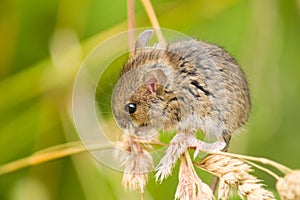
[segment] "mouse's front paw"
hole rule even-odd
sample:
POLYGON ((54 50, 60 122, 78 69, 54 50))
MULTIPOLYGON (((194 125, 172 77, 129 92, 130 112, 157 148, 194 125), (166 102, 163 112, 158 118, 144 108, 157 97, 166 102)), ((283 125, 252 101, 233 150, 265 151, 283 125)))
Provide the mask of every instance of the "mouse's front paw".
POLYGON ((189 146, 187 142, 186 134, 181 133, 177 133, 171 141, 170 144, 167 149, 165 154, 162 159, 161 159, 156 171, 157 171, 155 177, 156 177, 156 181, 160 181, 161 182, 167 177, 170 175, 175 164, 179 157, 186 151, 189 146))

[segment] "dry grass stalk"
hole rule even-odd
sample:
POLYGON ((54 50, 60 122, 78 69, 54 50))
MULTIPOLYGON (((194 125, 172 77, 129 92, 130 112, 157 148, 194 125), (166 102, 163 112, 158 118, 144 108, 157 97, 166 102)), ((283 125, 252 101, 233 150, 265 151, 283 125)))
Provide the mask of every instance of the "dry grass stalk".
POLYGON ((279 179, 276 185, 276 188, 282 200, 300 200, 300 170, 295 170, 290 173, 286 174, 284 178, 279 179))
POLYGON ((160 29, 160 26, 154 10, 150 0, 141 0, 142 3, 144 7, 146 12, 147 12, 148 17, 152 26, 153 27, 156 34, 159 42, 162 46, 162 47, 166 47, 166 42, 160 29))
POLYGON ((122 166, 124 166, 124 173, 122 183, 125 190, 136 191, 143 193, 148 179, 149 172, 153 170, 153 160, 151 154, 143 149, 140 143, 136 142, 129 137, 124 139, 123 143, 117 143, 118 149, 115 153, 115 157, 120 161, 122 166))
POLYGON ((195 171, 189 155, 187 151, 186 156, 187 162, 184 157, 185 156, 182 156, 179 174, 179 181, 175 195, 175 199, 188 200, 213 200, 214 198, 213 193, 209 186, 203 182, 202 182, 195 171))
POLYGON ((239 195, 243 199, 245 195, 249 200, 270 200, 275 198, 271 192, 263 188, 261 181, 254 176, 249 174, 252 170, 250 166, 241 160, 222 155, 209 155, 201 161, 200 167, 219 177, 220 179, 220 184, 218 194, 218 198, 224 200, 228 198, 233 188, 236 187, 239 195))
POLYGON ((57 159, 63 158, 67 156, 71 156, 77 154, 85 152, 87 152, 87 150, 99 150, 110 149, 114 147, 109 145, 105 146, 97 144, 89 144, 87 148, 80 142, 68 142, 70 143, 66 143, 57 145, 38 151, 31 155, 27 157, 13 161, 9 163, 0 166, 0 176, 8 173, 12 173, 13 172, 26 167, 34 166, 40 164, 57 159))

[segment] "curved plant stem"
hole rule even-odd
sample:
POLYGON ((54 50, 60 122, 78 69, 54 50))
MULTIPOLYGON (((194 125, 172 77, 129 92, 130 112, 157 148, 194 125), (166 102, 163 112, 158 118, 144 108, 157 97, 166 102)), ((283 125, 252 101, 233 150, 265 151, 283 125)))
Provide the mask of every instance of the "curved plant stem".
POLYGON ((190 156, 188 149, 185 153, 185 156, 187 164, 191 170, 192 170, 195 175, 196 173, 195 169, 194 171, 193 163, 190 156))
MULTIPOLYGON (((23 168, 31 166, 36 165, 53 160, 61 158, 72 155, 78 154, 87 151, 86 147, 80 142, 69 142, 71 143, 67 143, 54 146, 37 152, 28 157, 17 160, 0 166, 0 175, 1 175, 13 172, 23 168)), ((91 144, 93 145, 89 145, 89 150, 98 150, 112 148, 112 146, 102 146, 91 144)))
POLYGON ((144 192, 141 192, 141 200, 144 200, 144 192))
POLYGON ((151 3, 150 0, 141 0, 142 3, 147 13, 149 19, 152 26, 153 27, 158 39, 159 43, 164 47, 166 46, 166 42, 160 29, 160 26, 156 16, 155 12, 151 3))
POLYGON ((53 146, 43 149, 39 150, 34 153, 34 155, 36 154, 40 154, 48 152, 58 151, 61 150, 68 148, 74 147, 82 145, 83 144, 79 141, 75 141, 71 142, 60 144, 53 146))
POLYGON ((289 168, 281 164, 271 160, 265 158, 261 158, 249 156, 242 155, 230 153, 220 152, 216 152, 211 154, 217 154, 222 155, 229 156, 242 159, 254 161, 259 162, 263 164, 272 166, 276 168, 280 171, 285 174, 290 173, 292 170, 289 168))
POLYGON ((280 178, 279 176, 270 170, 264 167, 250 161, 245 160, 247 161, 246 162, 255 167, 267 173, 272 176, 278 181, 280 178))

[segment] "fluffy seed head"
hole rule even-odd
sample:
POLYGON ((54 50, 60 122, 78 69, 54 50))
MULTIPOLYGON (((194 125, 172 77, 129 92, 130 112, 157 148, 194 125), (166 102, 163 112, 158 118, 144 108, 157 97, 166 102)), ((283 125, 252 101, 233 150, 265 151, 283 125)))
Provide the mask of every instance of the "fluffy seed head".
POLYGON ((300 198, 300 170, 295 170, 290 173, 289 173, 283 178, 279 179, 276 185, 277 190, 282 200, 299 200, 300 198))
POLYGON ((142 148, 141 144, 136 141, 129 139, 131 138, 126 138, 123 142, 118 144, 119 148, 122 148, 115 151, 115 156, 121 163, 124 167, 124 172, 122 184, 123 184, 125 190, 138 191, 143 193, 147 182, 149 172, 153 170, 153 160, 151 155, 149 152, 142 148))
POLYGON ((228 197, 233 188, 236 187, 239 195, 242 199, 245 195, 248 200, 271 200, 275 198, 271 192, 263 188, 263 184, 261 184, 261 180, 258 179, 254 176, 249 174, 252 170, 250 166, 239 159, 232 158, 228 156, 220 155, 210 155, 203 159, 201 163, 201 167, 215 175, 220 178, 220 184, 218 194, 218 198, 223 200, 228 199, 228 197))
POLYGON ((212 191, 208 185, 201 181, 201 180, 195 171, 189 156, 187 157, 188 163, 187 165, 186 162, 183 157, 182 160, 180 167, 179 176, 179 181, 175 195, 175 199, 186 200, 191 200, 189 199, 198 200, 214 200, 213 192, 212 191))

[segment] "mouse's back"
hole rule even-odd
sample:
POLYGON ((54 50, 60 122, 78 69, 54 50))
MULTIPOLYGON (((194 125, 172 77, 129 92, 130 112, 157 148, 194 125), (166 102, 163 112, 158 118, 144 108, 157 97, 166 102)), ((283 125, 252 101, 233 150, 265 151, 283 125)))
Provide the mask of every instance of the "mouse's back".
POLYGON ((248 118, 251 109, 248 83, 242 70, 234 58, 226 51, 222 48, 215 45, 204 42, 193 40, 186 40, 177 42, 169 45, 167 50, 181 56, 185 64, 175 65, 174 67, 176 74, 174 77, 174 89, 179 88, 177 92, 186 97, 186 102, 182 102, 182 105, 190 104, 192 115, 186 121, 187 126, 191 126, 188 121, 193 122, 195 118, 200 121, 202 130, 208 134, 213 134, 217 137, 221 132, 231 134, 245 124, 248 118))

